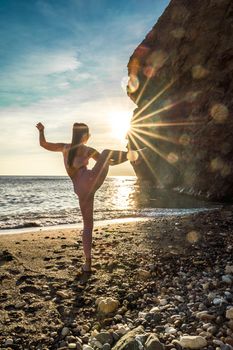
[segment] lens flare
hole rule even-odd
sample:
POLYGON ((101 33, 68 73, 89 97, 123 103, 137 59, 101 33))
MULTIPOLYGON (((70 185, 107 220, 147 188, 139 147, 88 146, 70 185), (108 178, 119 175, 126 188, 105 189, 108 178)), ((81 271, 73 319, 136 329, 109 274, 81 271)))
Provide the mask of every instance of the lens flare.
POLYGON ((151 77, 155 76, 155 68, 153 66, 149 65, 147 66, 143 69, 143 71, 144 75, 148 78, 153 78, 151 77))
POLYGON ((221 173, 220 171, 222 177, 226 177, 230 175, 232 171, 230 166, 228 164, 224 164, 223 168, 221 169, 221 173))
POLYGON ((193 230, 193 231, 188 232, 186 236, 187 241, 192 244, 198 242, 200 238, 200 234, 196 231, 193 230))
POLYGON ((130 79, 129 79, 127 87, 127 91, 130 93, 133 93, 137 91, 139 87, 139 80, 137 76, 135 75, 130 75, 130 79))
POLYGON ((220 124, 225 122, 227 119, 229 115, 229 112, 227 107, 223 104, 222 104, 218 103, 220 104, 215 104, 211 109, 210 113, 212 117, 215 122, 220 124))
POLYGON ((197 65, 192 67, 192 75, 193 79, 196 79, 197 80, 205 78, 209 73, 209 71, 201 65, 197 65))
POLYGON ((179 27, 175 29, 170 32, 173 37, 177 39, 180 39, 184 37, 185 36, 185 32, 184 28, 180 27, 179 27))
POLYGON ((164 64, 168 58, 168 57, 167 53, 161 50, 156 50, 158 51, 153 51, 148 57, 146 61, 147 64, 152 66, 155 70, 156 71, 160 69, 164 64))
POLYGON ((131 150, 132 151, 128 151, 127 155, 127 159, 132 162, 136 161, 137 160, 139 156, 137 151, 131 150))
POLYGON ((210 163, 211 170, 214 172, 219 171, 222 169, 223 169, 224 165, 224 164, 223 160, 219 157, 215 157, 217 158, 212 159, 210 163))
POLYGON ((167 157, 167 161, 172 164, 176 163, 177 162, 179 158, 178 155, 172 152, 168 154, 167 157))
POLYGON ((185 146, 188 146, 186 145, 190 144, 190 136, 186 134, 182 134, 179 139, 179 143, 185 146))

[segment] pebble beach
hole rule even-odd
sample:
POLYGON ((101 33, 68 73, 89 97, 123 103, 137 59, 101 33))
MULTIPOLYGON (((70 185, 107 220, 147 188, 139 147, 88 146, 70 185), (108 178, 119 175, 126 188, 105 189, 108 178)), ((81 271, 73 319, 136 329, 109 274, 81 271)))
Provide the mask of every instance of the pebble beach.
POLYGON ((83 258, 81 236, 79 230, 73 228, 42 231, 8 235, 1 235, 0 248, 0 329, 0 349, 35 349, 124 350, 179 350, 183 349, 233 350, 233 208, 228 206, 223 209, 183 216, 160 217, 137 222, 108 224, 95 228, 93 239, 93 274, 81 273, 83 258))

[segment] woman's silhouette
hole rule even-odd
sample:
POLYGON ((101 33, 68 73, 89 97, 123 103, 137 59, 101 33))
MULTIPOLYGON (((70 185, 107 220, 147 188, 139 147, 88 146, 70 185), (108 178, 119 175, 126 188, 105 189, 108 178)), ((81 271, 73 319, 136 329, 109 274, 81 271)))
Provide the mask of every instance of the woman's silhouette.
POLYGON ((72 144, 58 143, 51 143, 46 141, 44 133, 44 128, 43 124, 39 123, 35 126, 39 129, 39 140, 42 147, 50 151, 55 151, 63 153, 64 162, 66 170, 73 183, 74 191, 77 194, 83 219, 83 228, 82 235, 83 247, 86 261, 82 268, 86 272, 91 271, 91 250, 92 242, 93 220, 93 213, 94 197, 95 193, 103 183, 107 175, 109 169, 109 165, 115 165, 127 161, 127 152, 121 151, 114 151, 106 149, 101 153, 94 149, 85 145, 90 137, 88 125, 81 123, 75 123, 73 126, 72 144), (96 162, 92 169, 87 169, 88 162, 90 158, 94 159, 96 162))

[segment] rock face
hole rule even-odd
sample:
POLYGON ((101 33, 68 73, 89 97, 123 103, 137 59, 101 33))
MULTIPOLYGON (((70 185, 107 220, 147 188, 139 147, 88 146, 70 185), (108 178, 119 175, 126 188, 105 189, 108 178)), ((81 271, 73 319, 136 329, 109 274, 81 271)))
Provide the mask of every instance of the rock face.
POLYGON ((133 149, 147 145, 148 149, 145 153, 145 160, 133 165, 137 176, 141 179, 152 180, 158 187, 173 188, 182 192, 210 199, 221 200, 232 199, 233 195, 233 78, 233 33, 232 29, 233 15, 233 2, 229 0, 209 0, 205 1, 172 0, 156 24, 143 41, 136 49, 130 59, 128 66, 129 75, 128 94, 138 107, 134 112, 129 135, 129 146, 133 149))

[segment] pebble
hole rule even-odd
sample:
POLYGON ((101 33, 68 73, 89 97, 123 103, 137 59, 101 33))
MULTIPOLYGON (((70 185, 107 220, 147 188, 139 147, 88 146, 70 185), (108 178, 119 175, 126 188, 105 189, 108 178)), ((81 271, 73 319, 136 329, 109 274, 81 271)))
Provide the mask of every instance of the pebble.
POLYGON ((111 345, 107 343, 105 343, 102 348, 102 350, 110 350, 111 349, 111 345))
POLYGON ((223 275, 222 277, 222 281, 225 283, 230 285, 232 282, 232 276, 230 275, 223 275))
POLYGON ((112 332, 112 336, 115 342, 116 342, 120 339, 120 335, 115 332, 112 332))
POLYGON ((76 343, 69 343, 68 346, 69 349, 76 349, 77 348, 76 343))
POLYGON ((226 343, 233 347, 233 337, 226 337, 225 339, 225 343, 226 343))
POLYGON ((221 304, 225 301, 224 300, 223 298, 214 298, 213 300, 213 304, 217 306, 219 305, 223 305, 221 304))
POLYGON ((177 333, 177 329, 176 329, 173 327, 166 327, 165 330, 166 333, 171 334, 176 334, 177 333))
POLYGON ((224 345, 224 344, 221 340, 215 339, 213 339, 213 344, 214 344, 218 346, 223 347, 224 345))
POLYGON ((233 274, 233 265, 226 265, 225 269, 225 273, 228 274, 233 274))
POLYGON ((6 346, 14 345, 13 344, 14 342, 12 338, 8 338, 7 340, 6 338, 5 345, 6 346))
POLYGON ((96 300, 97 307, 99 312, 101 312, 105 314, 111 313, 117 309, 119 305, 119 301, 110 297, 104 298, 105 297, 101 297, 96 300))
POLYGON ((26 302, 24 301, 20 302, 19 302, 15 304, 15 308, 18 309, 19 309, 23 308, 26 304, 26 302))
POLYGON ((217 327, 214 325, 211 326, 207 328, 207 332, 214 335, 214 333, 215 335, 217 331, 217 327))
POLYGON ((182 336, 179 341, 180 345, 185 348, 195 349, 199 349, 203 347, 207 346, 207 342, 205 338, 201 336, 182 336))
POLYGON ((233 319, 229 319, 231 320, 228 322, 228 326, 232 332, 233 330, 233 319))
POLYGON ((141 277, 143 279, 148 279, 151 275, 150 271, 149 271, 142 269, 138 269, 138 273, 139 277, 141 277))
POLYGON ((163 350, 164 348, 164 346, 154 334, 150 334, 145 344, 145 349, 148 350, 163 350))
POLYGON ((97 349, 102 349, 103 346, 101 342, 97 340, 94 339, 91 343, 91 345, 94 345, 92 346, 99 348, 97 349))
POLYGON ((232 293, 231 293, 227 291, 224 292, 225 298, 228 302, 232 302, 233 298, 233 297, 232 293))
POLYGON ((63 291, 58 291, 56 292, 57 296, 62 297, 60 298, 65 299, 69 298, 69 294, 67 292, 63 291))
POLYGON ((148 266, 150 270, 150 271, 154 272, 156 268, 156 265, 154 264, 149 264, 149 266, 148 266))
POLYGON ((112 344, 113 340, 113 339, 110 333, 106 332, 101 332, 95 336, 96 339, 102 344, 103 344, 107 343, 112 344))
POLYGON ((183 303, 185 301, 183 297, 179 295, 175 295, 175 299, 178 300, 178 301, 183 303))
POLYGON ((198 312, 196 315, 197 318, 201 320, 206 321, 204 320, 211 321, 213 320, 217 317, 214 315, 209 314, 207 311, 200 311, 202 312, 198 312))
POLYGON ((226 318, 231 319, 233 319, 233 307, 230 307, 230 308, 226 310, 226 318))
POLYGON ((83 346, 83 350, 93 350, 93 349, 90 345, 84 344, 83 346))
POLYGON ((70 332, 69 328, 67 327, 63 327, 62 331, 61 332, 61 333, 63 337, 67 336, 70 332))
POLYGON ((122 324, 121 326, 119 325, 117 330, 116 333, 121 336, 125 335, 129 330, 129 327, 125 325, 123 326, 122 324))

